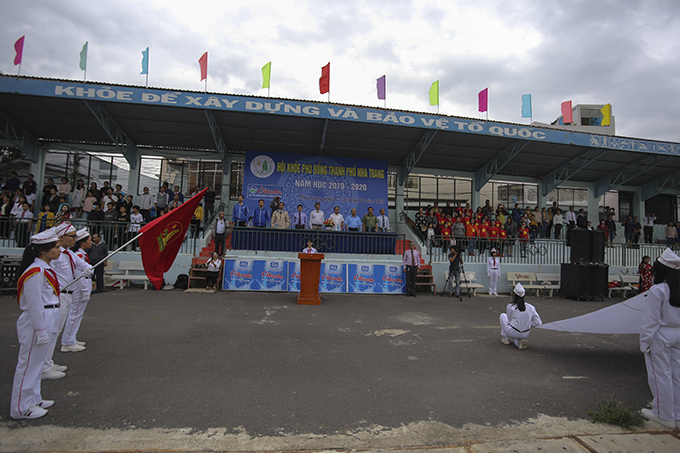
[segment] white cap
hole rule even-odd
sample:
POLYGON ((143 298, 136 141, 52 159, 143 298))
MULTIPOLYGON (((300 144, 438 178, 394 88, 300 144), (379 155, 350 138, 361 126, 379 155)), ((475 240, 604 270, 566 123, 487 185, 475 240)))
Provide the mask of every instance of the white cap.
POLYGON ((69 223, 63 223, 58 226, 54 228, 55 232, 55 234, 59 237, 63 236, 70 233, 75 233, 76 229, 69 223))
POLYGON ((680 269, 680 257, 676 254, 668 247, 658 259, 662 264, 672 269, 676 270, 680 269))
POLYGON ((519 283, 517 283, 513 291, 516 294, 521 297, 524 297, 526 293, 526 292, 523 286, 519 283))
POLYGON ((76 234, 76 241, 79 241, 86 238, 86 237, 90 236, 90 234, 86 227, 82 229, 77 231, 76 234))
POLYGON ((494 253, 498 251, 494 248, 493 247, 490 251, 490 253, 494 253))
POLYGON ((55 233, 54 228, 46 229, 46 230, 31 236, 31 244, 45 244, 59 241, 55 233))

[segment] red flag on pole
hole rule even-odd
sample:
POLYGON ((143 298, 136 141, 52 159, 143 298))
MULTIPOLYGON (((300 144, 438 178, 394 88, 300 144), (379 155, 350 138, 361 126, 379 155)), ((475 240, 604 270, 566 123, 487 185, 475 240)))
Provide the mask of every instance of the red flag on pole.
POLYGON ((573 123, 572 103, 571 99, 570 101, 566 101, 561 104, 561 109, 563 124, 572 123, 573 123))
POLYGON ((322 94, 328 93, 330 88, 330 61, 326 66, 322 67, 321 76, 319 80, 319 85, 321 95, 322 94))
POLYGON ((21 37, 15 42, 14 47, 16 54, 14 60, 14 65, 20 65, 22 62, 23 49, 24 45, 25 35, 21 37))
POLYGON ((168 271, 174 262, 182 244, 195 211, 207 190, 207 187, 175 209, 144 226, 140 230, 141 235, 138 240, 141 250, 142 261, 145 272, 153 286, 158 290, 162 289, 163 279, 163 274, 168 271))
POLYGON ((201 76, 200 82, 206 79, 207 79, 208 63, 208 52, 206 51, 199 59, 198 61, 200 66, 201 76))

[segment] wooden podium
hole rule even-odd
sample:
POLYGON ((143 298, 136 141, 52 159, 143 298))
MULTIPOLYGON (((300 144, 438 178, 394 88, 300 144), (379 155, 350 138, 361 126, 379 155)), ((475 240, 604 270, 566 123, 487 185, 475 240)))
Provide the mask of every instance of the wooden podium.
POLYGON ((298 294, 297 303, 307 305, 320 305, 319 289, 319 285, 321 262, 325 256, 324 254, 315 254, 299 253, 298 257, 300 260, 300 293, 298 294))

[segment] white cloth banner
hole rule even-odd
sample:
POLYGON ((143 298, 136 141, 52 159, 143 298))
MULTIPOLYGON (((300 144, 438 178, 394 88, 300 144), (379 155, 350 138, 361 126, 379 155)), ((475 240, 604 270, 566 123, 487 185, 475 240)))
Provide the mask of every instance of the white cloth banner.
POLYGON ((576 317, 544 324, 536 328, 559 331, 587 333, 604 334, 639 334, 640 332, 646 298, 644 293, 643 293, 620 303, 601 309, 597 311, 576 317))

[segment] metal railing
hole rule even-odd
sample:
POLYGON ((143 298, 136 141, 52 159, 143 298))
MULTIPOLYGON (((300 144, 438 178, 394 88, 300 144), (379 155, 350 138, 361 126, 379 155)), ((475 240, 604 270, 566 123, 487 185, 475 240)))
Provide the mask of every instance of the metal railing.
MULTIPOLYGON (((571 248, 566 246, 566 242, 561 240, 542 239, 528 240, 511 239, 497 240, 464 237, 455 239, 456 246, 460 247, 465 262, 472 264, 482 264, 487 262, 491 248, 495 248, 504 263, 513 264, 546 265, 558 265, 571 262, 571 248)), ((653 262, 669 246, 662 244, 637 244, 611 243, 604 246, 604 262, 610 266, 625 267, 637 267, 641 262, 643 256, 650 256, 653 262)), ((432 262, 447 262, 452 237, 435 236, 433 240, 425 242, 432 262)), ((680 246, 672 246, 676 254, 680 250, 680 246)))
MULTIPOLYGON (((25 248, 30 241, 30 236, 49 227, 57 225, 59 221, 49 220, 42 222, 38 219, 31 219, 5 218, 0 220, 0 247, 13 248, 25 248)), ((84 217, 67 220, 77 229, 87 227, 91 234, 99 233, 111 252, 138 234, 139 227, 130 227, 130 222, 87 221, 84 217)), ((188 230, 181 247, 179 253, 195 255, 200 245, 200 241, 206 232, 201 230, 196 232, 192 224, 188 230)), ((125 251, 137 252, 138 243, 136 241, 126 247, 125 251)))
POLYGON ((314 248, 320 253, 340 253, 393 255, 402 251, 397 249, 405 238, 405 234, 335 231, 329 230, 287 229, 244 227, 233 226, 229 228, 231 232, 230 241, 233 250, 243 250, 300 252, 307 247, 307 240, 312 239, 314 248))

